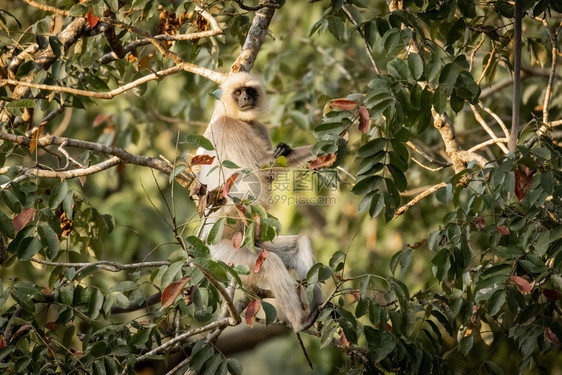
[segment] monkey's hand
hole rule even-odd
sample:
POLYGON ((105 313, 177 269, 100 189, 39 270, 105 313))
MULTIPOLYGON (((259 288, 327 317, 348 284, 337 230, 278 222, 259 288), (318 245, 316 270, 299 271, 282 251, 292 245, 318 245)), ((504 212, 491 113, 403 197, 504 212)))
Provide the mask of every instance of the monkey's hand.
POLYGON ((275 159, 276 159, 281 156, 287 156, 293 152, 293 150, 291 147, 284 143, 280 143, 274 148, 273 155, 275 159))

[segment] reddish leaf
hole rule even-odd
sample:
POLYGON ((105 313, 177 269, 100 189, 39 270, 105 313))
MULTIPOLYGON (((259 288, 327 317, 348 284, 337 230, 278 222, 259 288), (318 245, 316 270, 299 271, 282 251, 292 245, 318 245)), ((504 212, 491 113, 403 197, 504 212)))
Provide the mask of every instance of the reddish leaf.
POLYGON ((29 145, 30 151, 33 152, 36 148, 38 140, 41 135, 43 131, 44 126, 39 126, 41 127, 37 128, 33 131, 32 138, 32 139, 29 145))
POLYGON ((246 209, 244 205, 240 204, 236 204, 235 207, 236 207, 237 213, 240 218, 244 224, 245 225, 247 226, 248 224, 247 219, 245 213, 246 213, 246 209))
POLYGON ((532 185, 533 181, 533 174, 537 171, 532 171, 527 167, 523 165, 522 170, 518 169, 515 174, 515 194, 520 201, 521 201, 528 191, 532 185))
POLYGON ((192 158, 191 163, 191 165, 208 165, 212 164, 215 157, 214 156, 206 155, 196 155, 192 158))
POLYGON ((498 226, 496 229, 498 233, 499 233, 503 235, 509 235, 510 233, 509 229, 505 226, 498 226))
POLYGON ((94 28, 97 24, 99 20, 100 19, 96 16, 95 15, 93 8, 90 12, 88 12, 86 16, 88 24, 89 24, 91 28, 94 28))
POLYGON ((110 118, 112 116, 105 114, 98 114, 92 124, 92 128, 93 126, 94 128, 100 125, 110 118))
POLYGON ((190 277, 186 276, 172 283, 166 287, 162 294, 161 299, 161 306, 160 311, 172 304, 178 295, 182 292, 190 277))
POLYGON ((154 56, 155 55, 151 53, 141 58, 138 63, 138 67, 139 71, 140 69, 149 67, 151 61, 154 56))
POLYGON ((15 232, 16 231, 17 232, 22 229, 25 225, 34 219, 35 213, 36 212, 35 208, 29 208, 23 210, 12 220, 15 232))
POLYGON ((340 344, 345 347, 349 347, 350 345, 350 344, 347 340, 342 328, 340 328, 338 334, 339 332, 340 338, 340 344))
POLYGON ((254 213, 253 216, 254 225, 256 236, 261 236, 261 219, 259 215, 260 214, 254 213))
POLYGON ((320 157, 310 163, 309 167, 312 169, 317 169, 330 167, 334 163, 336 159, 336 155, 332 153, 328 154, 320 157))
POLYGON ((245 318, 246 324, 252 328, 253 328, 255 321, 255 317, 259 311, 261 307, 261 301, 259 300, 252 300, 248 305, 245 312, 245 318))
POLYGON ((361 133, 366 134, 369 128, 370 119, 369 116, 368 110, 363 106, 359 106, 356 111, 356 112, 359 117, 359 124, 358 128, 361 133))
POLYGON ((238 175, 239 174, 235 173, 229 177, 224 184, 222 194, 224 198, 228 198, 228 194, 234 183, 238 175))
POLYGON ((427 239, 423 239, 417 242, 412 245, 407 244, 406 246, 412 249, 418 249, 426 243, 427 239))
POLYGON ((22 325, 14 334, 11 338, 10 341, 11 342, 18 336, 27 330, 31 328, 31 325, 27 324, 26 325, 22 325))
POLYGON ((232 243, 236 250, 240 249, 240 248, 242 244, 243 236, 242 232, 238 232, 233 236, 232 241, 232 243))
POLYGON ((525 279, 521 277, 517 276, 511 276, 510 279, 512 283, 516 285, 516 286, 522 294, 529 293, 531 292, 531 284, 525 279))
POLYGON ((3 337, 1 335, 0 338, 0 349, 6 346, 7 346, 7 344, 3 337))
POLYGON ((357 289, 355 290, 354 290, 350 293, 347 294, 347 299, 350 304, 355 302, 359 301, 360 297, 360 294, 358 289, 357 289))
POLYGON ((392 326, 390 324, 386 323, 385 327, 387 331, 393 332, 392 331, 392 326))
POLYGON ((265 249, 263 249, 263 250, 259 255, 256 261, 254 269, 254 273, 256 273, 260 271, 262 265, 269 255, 269 252, 265 249))
POLYGON ((556 334, 552 331, 550 327, 546 327, 544 331, 544 338, 548 341, 558 346, 560 346, 560 340, 556 334))
POLYGON ((550 289, 543 289, 542 292, 545 297, 550 300, 557 301, 561 299, 562 298, 562 294, 559 291, 550 289))
POLYGON ((45 327, 50 330, 58 330, 59 328, 59 326, 53 321, 46 323, 45 327))
POLYGON ((479 229, 481 229, 485 228, 486 224, 485 219, 481 217, 477 217, 475 220, 475 227, 479 229))
POLYGON ((332 107, 339 108, 346 110, 351 110, 357 107, 358 103, 354 102, 356 101, 341 99, 336 99, 338 100, 334 100, 331 104, 332 107))

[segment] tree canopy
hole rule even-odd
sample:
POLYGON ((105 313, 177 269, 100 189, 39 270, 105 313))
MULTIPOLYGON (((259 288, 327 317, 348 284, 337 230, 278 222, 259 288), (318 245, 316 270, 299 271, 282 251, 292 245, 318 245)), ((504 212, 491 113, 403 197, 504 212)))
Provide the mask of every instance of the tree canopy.
MULTIPOLYGON (((554 373, 561 370, 560 341, 562 337, 562 192, 561 153, 562 97, 560 79, 562 4, 557 0, 480 2, 443 0, 222 1, 144 0, 9 0, 0 11, 0 351, 1 373, 133 374, 149 367, 155 373, 218 374, 265 373, 401 373, 440 374, 476 372, 485 374, 554 373), (278 318, 268 289, 244 289, 240 277, 250 270, 211 259, 209 249, 231 218, 217 221, 207 240, 200 236, 206 210, 221 206, 216 192, 199 187, 193 171, 207 160, 193 157, 196 147, 212 148, 203 134, 221 92, 216 88, 230 72, 246 71, 261 77, 268 90, 267 124, 274 144, 313 145, 316 157, 306 169, 287 169, 287 190, 272 195, 273 208, 266 210, 251 199, 238 201, 245 230, 233 239, 233 247, 255 248, 254 241, 269 240, 279 234, 307 234, 312 240, 318 262, 298 286, 310 296, 314 282, 322 284, 323 300, 315 325, 296 336, 278 318), (264 342, 281 334, 284 340, 271 351, 264 342)), ((217 193, 228 196, 230 184, 217 193)))

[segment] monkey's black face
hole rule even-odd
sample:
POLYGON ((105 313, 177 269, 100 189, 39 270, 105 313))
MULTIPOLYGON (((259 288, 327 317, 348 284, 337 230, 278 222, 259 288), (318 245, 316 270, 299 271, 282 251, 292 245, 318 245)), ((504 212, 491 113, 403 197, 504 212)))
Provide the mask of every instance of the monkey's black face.
POLYGON ((234 100, 238 105, 241 110, 250 110, 254 109, 257 105, 259 96, 258 92, 255 88, 251 87, 242 87, 235 90, 232 95, 234 100))

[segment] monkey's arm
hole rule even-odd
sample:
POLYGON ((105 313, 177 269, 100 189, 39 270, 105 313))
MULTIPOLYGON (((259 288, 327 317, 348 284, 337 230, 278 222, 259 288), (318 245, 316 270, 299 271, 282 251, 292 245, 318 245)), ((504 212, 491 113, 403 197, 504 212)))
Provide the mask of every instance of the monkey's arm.
POLYGON ((311 145, 292 148, 284 143, 280 143, 275 147, 273 155, 275 159, 280 156, 285 156, 287 160, 287 163, 289 167, 301 165, 316 158, 312 152, 313 146, 311 145))

